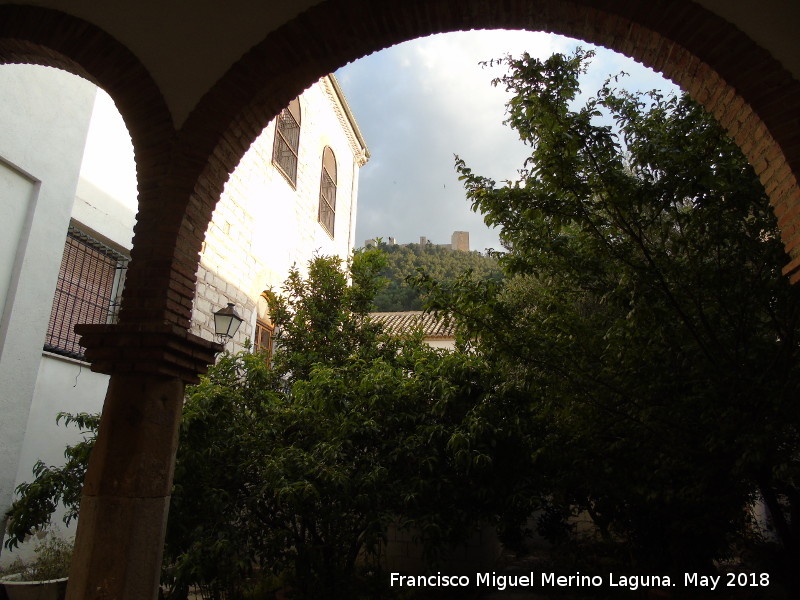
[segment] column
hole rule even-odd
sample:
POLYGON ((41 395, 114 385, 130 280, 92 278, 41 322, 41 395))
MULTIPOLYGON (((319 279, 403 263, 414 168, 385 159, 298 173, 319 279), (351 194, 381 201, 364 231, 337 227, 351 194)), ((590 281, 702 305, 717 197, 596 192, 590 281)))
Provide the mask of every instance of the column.
POLYGON ((81 325, 76 327, 93 370, 110 373, 111 377, 104 404, 97 442, 92 454, 83 490, 77 534, 66 600, 114 599, 119 600, 156 600, 185 385, 195 379, 213 360, 219 345, 196 337, 174 326, 81 325))

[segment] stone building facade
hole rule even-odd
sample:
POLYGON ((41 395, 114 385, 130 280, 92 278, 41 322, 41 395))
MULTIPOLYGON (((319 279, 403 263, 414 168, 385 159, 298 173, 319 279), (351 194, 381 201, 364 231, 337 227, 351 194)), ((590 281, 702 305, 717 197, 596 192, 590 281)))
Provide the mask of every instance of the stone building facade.
POLYGON ((214 339, 213 312, 231 302, 244 321, 228 350, 242 348, 246 340, 254 341, 257 330, 272 327, 262 293, 271 288, 279 288, 286 278, 291 267, 296 266, 303 272, 313 253, 348 257, 353 250, 357 203, 358 171, 369 159, 367 147, 336 79, 330 74, 303 93, 299 100, 300 128, 296 181, 292 182, 273 161, 276 120, 271 122, 253 144, 229 179, 207 230, 201 253, 192 318, 191 332, 210 341, 214 339), (335 215, 332 233, 320 222, 320 202, 323 154, 327 147, 335 157, 335 215))

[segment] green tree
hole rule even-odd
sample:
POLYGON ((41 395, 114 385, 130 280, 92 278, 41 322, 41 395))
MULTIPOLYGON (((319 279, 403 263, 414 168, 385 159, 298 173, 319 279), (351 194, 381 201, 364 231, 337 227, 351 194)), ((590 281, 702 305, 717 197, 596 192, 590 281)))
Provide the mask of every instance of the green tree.
MULTIPOLYGON (((239 530, 250 530, 256 555, 269 569, 291 573, 293 584, 303 598, 353 598, 357 558, 375 551, 391 521, 415 528, 431 552, 460 539, 472 524, 494 512, 487 496, 476 491, 469 474, 487 474, 486 433, 471 448, 457 443, 466 415, 487 393, 486 365, 480 358, 444 353, 428 347, 419 336, 392 338, 368 318, 385 260, 381 251, 358 251, 346 271, 337 258, 318 257, 311 261, 306 278, 294 270, 280 293, 269 294, 271 316, 279 332, 271 368, 264 375, 243 377, 235 365, 230 379, 221 385, 213 375, 191 391, 187 403, 186 435, 191 436, 193 405, 222 397, 221 406, 243 406, 252 417, 235 420, 237 446, 244 445, 246 455, 222 462, 244 466, 244 475, 234 478, 246 484, 240 509, 224 508, 227 514, 243 514, 234 521, 239 530)), ((197 445, 189 444, 189 450, 203 449, 199 462, 208 451, 199 442, 208 438, 203 419, 197 445)), ((181 470, 188 456, 179 452, 178 463, 181 470)), ((200 409, 204 419, 217 411, 200 409)), ((187 471, 182 480, 196 484, 187 471)), ((182 497, 195 498, 184 488, 182 497)))
POLYGON ((375 550, 389 521, 398 513, 401 487, 409 481, 399 473, 397 435, 409 434, 422 418, 409 410, 422 405, 408 395, 415 381, 410 356, 426 352, 419 340, 395 340, 382 335, 380 326, 366 320, 378 282, 376 275, 383 262, 379 251, 359 252, 345 271, 336 257, 315 257, 309 264, 306 278, 293 269, 281 293, 269 294, 270 311, 278 333, 271 368, 262 358, 246 352, 222 358, 202 382, 188 390, 176 467, 175 516, 170 518, 166 552, 178 585, 198 582, 222 586, 230 593, 248 576, 254 563, 286 578, 301 597, 338 598, 351 597, 357 559, 363 553, 375 550))
POLYGON ((99 416, 85 413, 76 414, 58 413, 57 422, 63 421, 65 425, 76 425, 84 435, 83 440, 72 446, 67 446, 64 453, 66 460, 62 466, 58 467, 47 465, 39 459, 33 467, 34 482, 20 484, 15 491, 20 498, 13 503, 4 516, 7 520, 5 547, 11 549, 18 547, 20 543, 36 529, 46 529, 51 523, 52 516, 60 502, 65 509, 63 521, 67 526, 78 515, 82 486, 88 463, 89 456, 94 445, 99 416))
MULTIPOLYGON (((511 457, 522 448, 518 441, 489 426, 494 386, 491 371, 479 355, 440 352, 425 345, 419 336, 392 338, 368 318, 383 262, 381 251, 357 252, 346 270, 337 258, 317 257, 310 262, 306 278, 294 269, 282 290, 269 296, 271 315, 279 333, 271 367, 261 355, 246 352, 222 356, 198 385, 188 388, 183 413, 166 541, 164 579, 172 598, 185 598, 196 584, 208 598, 241 598, 257 574, 271 572, 294 588, 296 598, 353 598, 361 595, 356 559, 370 560, 391 521, 415 529, 434 560, 437 550, 461 539, 474 523, 497 514, 498 486, 494 484, 492 458, 499 450, 511 457)), ((31 532, 59 498, 62 489, 38 477, 14 504, 11 523, 19 537, 31 532), (46 508, 39 510, 41 494, 47 497, 46 508)), ((67 477, 79 471, 52 469, 67 477)))
POLYGON ((623 540, 640 568, 702 568, 732 551, 735 536, 746 528, 748 506, 760 496, 768 506, 789 566, 798 560, 798 441, 800 374, 798 367, 798 293, 780 273, 786 260, 775 219, 763 189, 743 156, 717 123, 689 98, 618 90, 613 78, 581 106, 575 101, 590 53, 578 50, 571 57, 557 54, 542 62, 527 55, 501 59, 509 73, 493 82, 511 92, 506 121, 532 149, 518 180, 501 186, 472 172, 461 159, 456 164, 473 208, 484 213, 487 223, 501 228, 501 241, 509 252, 498 260, 509 278, 497 285, 463 281, 439 287, 424 279, 435 307, 449 309, 534 416, 528 497, 546 498, 552 513, 563 515, 577 508, 588 512, 607 539, 623 540))

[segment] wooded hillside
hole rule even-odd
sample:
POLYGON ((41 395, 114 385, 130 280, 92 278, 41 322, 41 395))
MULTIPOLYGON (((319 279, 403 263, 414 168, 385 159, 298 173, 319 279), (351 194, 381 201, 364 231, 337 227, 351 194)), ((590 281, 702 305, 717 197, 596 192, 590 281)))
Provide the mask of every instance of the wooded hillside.
POLYGON ((375 302, 379 311, 395 311, 418 310, 422 309, 422 299, 419 291, 410 286, 405 280, 410 276, 415 276, 421 270, 437 281, 448 282, 470 269, 474 276, 480 279, 500 279, 501 275, 495 258, 484 255, 477 251, 464 252, 438 246, 413 244, 393 245, 381 244, 380 248, 387 254, 387 264, 380 274, 388 280, 386 287, 377 295, 375 302))

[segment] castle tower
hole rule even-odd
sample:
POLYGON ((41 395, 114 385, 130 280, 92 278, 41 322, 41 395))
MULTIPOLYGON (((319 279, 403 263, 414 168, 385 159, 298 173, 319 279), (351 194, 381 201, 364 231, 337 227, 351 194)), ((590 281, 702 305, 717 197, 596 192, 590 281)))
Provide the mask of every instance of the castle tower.
POLYGON ((463 231, 454 231, 451 237, 451 248, 454 250, 469 252, 469 232, 463 231))

